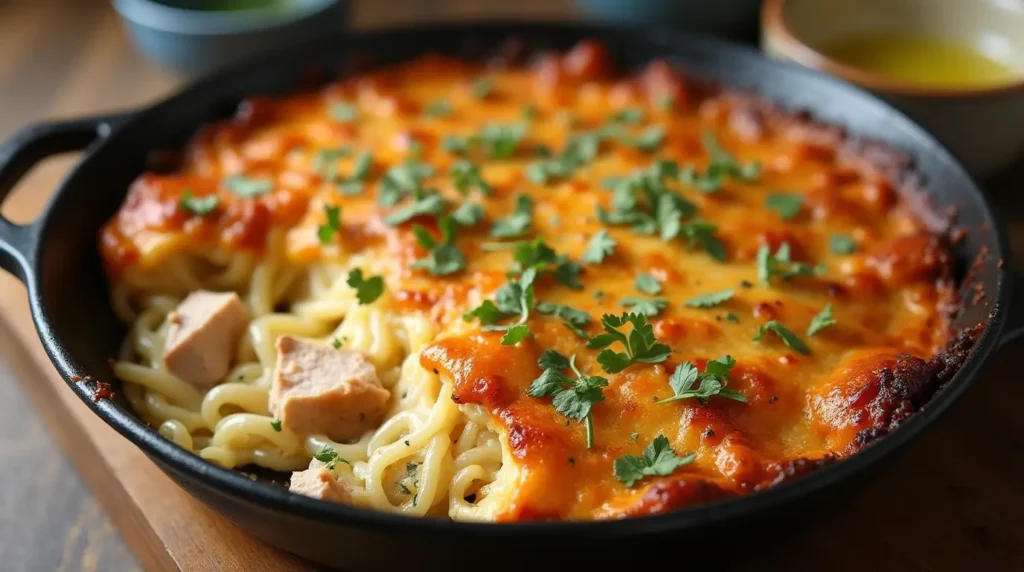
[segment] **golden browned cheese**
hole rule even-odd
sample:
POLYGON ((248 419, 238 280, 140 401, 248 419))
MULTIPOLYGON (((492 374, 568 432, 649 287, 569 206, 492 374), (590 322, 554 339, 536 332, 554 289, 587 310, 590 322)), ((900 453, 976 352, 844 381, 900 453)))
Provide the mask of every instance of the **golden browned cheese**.
POLYGON ((747 98, 724 92, 701 92, 664 61, 618 75, 601 45, 586 41, 565 54, 543 54, 525 65, 481 64, 435 55, 351 77, 316 92, 248 100, 236 118, 204 127, 187 148, 182 168, 173 174, 145 173, 138 178, 121 210, 102 231, 100 243, 110 273, 158 267, 167 255, 214 246, 259 252, 270 228, 287 228, 286 256, 297 265, 367 254, 404 312, 423 312, 438 324, 441 335, 421 353, 420 364, 454 380, 454 401, 487 408, 517 473, 498 520, 611 518, 659 512, 753 491, 815 464, 847 455, 913 410, 930 391, 895 379, 928 385, 936 373, 927 361, 947 347, 950 336, 944 311, 954 299, 943 241, 929 231, 883 172, 855 154, 841 152, 842 137, 747 98), (599 334, 602 314, 622 314, 624 297, 659 298, 668 305, 650 320, 656 338, 673 350, 667 360, 606 374, 585 341, 565 327, 562 319, 532 311, 527 323, 533 335, 514 345, 502 345, 502 332, 483 332, 479 321, 462 317, 508 282, 513 265, 512 239, 488 235, 495 222, 511 215, 521 194, 533 198, 532 223, 519 240, 541 239, 558 253, 578 262, 592 236, 605 229, 618 245, 601 263, 583 263, 577 290, 542 272, 534 287, 535 300, 568 305, 590 315, 587 336, 599 334), (614 210, 614 194, 600 183, 668 160, 703 174, 711 161, 707 133, 741 165, 760 163, 756 178, 726 177, 716 192, 704 192, 679 177, 667 176, 664 186, 696 207, 685 223, 698 219, 714 223, 726 260, 716 260, 697 242, 600 222, 597 209, 614 210), (464 270, 439 277, 412 265, 428 253, 411 231, 415 222, 439 238, 436 215, 423 215, 393 226, 383 218, 412 202, 408 196, 392 207, 379 204, 381 181, 387 170, 410 160, 433 166, 436 172, 421 182, 455 205, 478 202, 487 216, 474 226, 458 226, 455 245, 466 258, 464 270), (593 406, 594 447, 588 450, 584 425, 557 412, 550 397, 531 397, 526 390, 542 371, 536 360, 548 348, 575 357, 581 372, 608 378, 603 400, 593 406), (463 156, 444 149, 445 136, 470 136, 488 124, 517 125, 525 132, 508 157, 489 158, 485 143, 472 146, 467 156, 494 192, 458 191, 448 170, 463 156), (727 387, 746 396, 746 403, 718 396, 659 404, 673 395, 668 376, 684 361, 698 366, 726 354, 736 359, 727 387), (574 133, 596 132, 623 109, 617 135, 602 139, 596 155, 567 175, 538 182, 527 175, 543 148, 558 156, 574 133), (676 456, 695 452, 695 460, 666 476, 647 476, 629 487, 612 473, 615 458, 641 454, 658 434, 667 437, 676 456), (369 152, 373 160, 361 194, 345 194, 314 165, 319 152, 348 146, 351 152, 335 161, 341 179, 351 173, 361 152, 369 152), (786 243, 794 260, 825 269, 817 275, 760 281, 756 254, 765 245, 773 252, 786 243), (272 180, 272 191, 255 197, 242 197, 225 187, 224 178, 236 174, 272 180), (775 319, 809 346, 809 355, 796 351, 771 332, 754 342, 759 326, 775 319), (318 237, 327 205, 340 205, 341 227, 324 245, 318 237), (184 192, 196 198, 219 196, 214 212, 201 216, 182 210, 184 192), (733 298, 711 308, 688 307, 685 300, 726 289, 734 290, 733 298), (831 303, 835 324, 808 336, 809 323, 831 303), (767 205, 770 195, 788 194, 797 211, 781 214, 767 205), (660 294, 638 292, 634 280, 644 273, 661 281, 660 294), (829 244, 837 234, 854 240, 855 251, 839 254, 829 244), (330 111, 338 101, 355 107, 355 119, 338 120, 330 111), (652 145, 629 145, 649 129, 665 131, 652 145), (438 100, 451 105, 448 115, 428 112, 438 100))

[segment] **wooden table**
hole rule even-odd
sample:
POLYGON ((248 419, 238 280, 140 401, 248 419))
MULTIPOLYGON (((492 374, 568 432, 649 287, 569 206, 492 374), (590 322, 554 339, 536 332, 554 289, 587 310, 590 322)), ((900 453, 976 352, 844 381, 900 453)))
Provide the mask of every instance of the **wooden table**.
MULTIPOLYGON (((310 568, 253 540, 174 489, 167 479, 58 387, 39 381, 41 353, 38 342, 0 323, 0 382, 0 570, 128 570, 140 569, 210 570, 203 537, 188 541, 154 515, 176 503, 175 517, 198 521, 194 534, 248 547, 246 557, 223 559, 218 566, 225 570, 304 569, 310 568), (102 434, 88 442, 104 439, 125 451, 102 459, 115 474, 131 471, 168 498, 141 511, 124 506, 132 500, 112 493, 100 472, 67 428, 70 420, 53 414, 52 401, 69 398, 65 406, 81 415, 79 427, 102 434), (43 427, 47 424, 106 509, 101 509, 43 427), (112 519, 133 549, 134 558, 112 524, 112 519)), ((759 569, 926 570, 1024 570, 1024 417, 1017 412, 1024 399, 1024 377, 1014 359, 1020 345, 1000 354, 976 387, 940 422, 896 461, 852 504, 759 559, 759 569)), ((175 89, 184 79, 153 66, 131 49, 109 4, 100 0, 0 0, 0 140, 29 121, 141 106, 175 89)), ((484 15, 563 17, 571 14, 569 1, 525 0, 487 4, 470 0, 366 0, 356 3, 353 24, 357 28, 401 21, 484 15)), ((30 175, 5 205, 4 214, 27 221, 38 207, 40 193, 47 193, 74 157, 52 159, 30 175)), ((1010 225, 1016 252, 1024 252, 1024 195, 1016 191, 1024 177, 1024 165, 991 182, 993 196, 1010 225)), ((25 325, 24 289, 5 274, 0 277, 0 303, 6 319, 25 325)))

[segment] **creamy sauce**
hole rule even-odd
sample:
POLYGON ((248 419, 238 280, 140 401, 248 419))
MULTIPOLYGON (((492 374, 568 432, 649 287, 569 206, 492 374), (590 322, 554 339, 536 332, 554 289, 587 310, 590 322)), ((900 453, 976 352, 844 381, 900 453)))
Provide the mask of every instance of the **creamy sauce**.
POLYGON ((1004 85, 1024 77, 1024 73, 986 55, 968 44, 924 35, 902 34, 864 34, 839 39, 821 46, 822 53, 844 64, 891 79, 913 82, 923 87, 956 88, 980 88, 1004 85))

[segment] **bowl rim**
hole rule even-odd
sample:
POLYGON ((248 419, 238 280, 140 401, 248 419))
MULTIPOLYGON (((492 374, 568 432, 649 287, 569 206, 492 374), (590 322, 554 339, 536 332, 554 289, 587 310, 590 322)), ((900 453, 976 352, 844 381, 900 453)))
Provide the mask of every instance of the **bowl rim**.
POLYGON ((217 35, 247 33, 286 26, 309 18, 344 4, 348 0, 306 0, 291 2, 289 9, 281 11, 261 9, 213 11, 192 10, 159 3, 151 0, 112 0, 113 7, 124 19, 136 25, 165 32, 189 35, 217 35))
POLYGON ((783 15, 787 0, 764 0, 761 15, 763 41, 771 40, 779 43, 786 55, 798 64, 833 75, 841 79, 881 93, 933 98, 962 98, 983 97, 1014 93, 1024 93, 1024 70, 1020 73, 1018 78, 1008 83, 987 87, 928 87, 909 81, 890 78, 843 63, 822 53, 798 38, 789 28, 783 15))

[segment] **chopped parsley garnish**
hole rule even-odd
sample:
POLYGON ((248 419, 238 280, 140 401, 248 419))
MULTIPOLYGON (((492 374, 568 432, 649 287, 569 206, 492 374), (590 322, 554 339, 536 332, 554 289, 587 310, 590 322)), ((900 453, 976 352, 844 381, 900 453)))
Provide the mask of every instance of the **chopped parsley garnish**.
POLYGON ((355 121, 357 117, 357 109, 355 105, 347 102, 334 102, 330 108, 330 116, 336 121, 346 123, 350 123, 355 121))
POLYGON ((695 187, 700 193, 712 193, 718 191, 727 178, 732 178, 747 181, 755 180, 760 175, 760 165, 756 162, 741 164, 720 146, 713 133, 707 132, 702 138, 703 146, 711 158, 707 168, 703 174, 692 168, 684 169, 680 174, 680 179, 683 183, 695 187))
POLYGON ((478 147, 483 149, 487 157, 491 159, 499 159, 511 157, 519 144, 525 137, 528 125, 524 122, 510 124, 490 123, 482 126, 478 132, 469 136, 446 135, 442 142, 442 147, 445 151, 455 154, 467 154, 474 148, 478 147))
POLYGON ((242 175, 233 175, 224 179, 224 184, 230 191, 239 196, 249 198, 263 195, 273 189, 273 182, 267 179, 252 179, 242 175))
POLYGON ((649 152, 656 150, 661 144, 664 139, 665 133, 664 127, 658 125, 654 125, 645 129, 635 137, 624 141, 628 145, 642 151, 649 152))
POLYGON ((492 227, 490 231, 491 236, 499 238, 515 237, 524 234, 531 227, 533 218, 533 201, 530 195, 525 194, 521 194, 516 197, 515 210, 509 217, 497 220, 492 227))
POLYGON ((566 145, 557 157, 548 158, 529 164, 524 173, 527 179, 538 184, 546 184, 551 181, 570 177, 576 169, 592 161, 598 153, 602 136, 600 132, 574 133, 568 140, 566 145))
POLYGON ((612 116, 611 120, 615 122, 630 124, 636 124, 641 123, 644 119, 644 114, 643 109, 636 107, 631 107, 618 110, 612 116))
POLYGON ((406 495, 412 495, 412 505, 416 507, 418 495, 418 472, 419 464, 415 462, 406 462, 406 476, 398 482, 399 490, 406 495))
POLYGON ((524 119, 530 119, 535 118, 538 113, 538 109, 536 105, 532 103, 522 105, 521 112, 524 119))
POLYGON ((673 110, 675 105, 675 98, 671 94, 667 94, 659 97, 656 102, 658 109, 665 112, 669 112, 673 110))
POLYGON ((824 329, 837 323, 833 317, 833 308, 831 302, 825 306, 825 308, 813 318, 808 328, 807 333, 808 336, 812 336, 824 329))
POLYGON ((680 227, 680 235, 688 241, 687 250, 693 250, 698 247, 702 248, 708 255, 717 260, 723 262, 727 260, 727 255, 724 244, 717 235, 717 226, 712 223, 701 220, 695 220, 682 223, 680 227))
POLYGON ((325 179, 333 179, 333 163, 338 159, 349 156, 352 153, 351 146, 346 145, 338 148, 324 149, 317 152, 314 158, 313 167, 317 172, 321 173, 325 179))
POLYGON ((470 91, 473 97, 477 99, 484 99, 492 93, 494 89, 493 80, 487 77, 481 77, 474 80, 473 81, 470 86, 470 91))
POLYGON ((327 464, 328 469, 334 470, 337 462, 340 462, 350 464, 347 460, 339 456, 335 450, 329 446, 324 446, 320 451, 314 454, 314 458, 319 461, 327 464))
POLYGON ((435 174, 435 169, 431 165, 407 159, 403 164, 389 168, 380 180, 378 202, 382 206, 395 206, 406 194, 414 194, 418 191, 422 191, 421 184, 422 180, 435 174))
POLYGON ((766 208, 773 210, 777 213, 782 220, 790 220, 799 215, 803 205, 803 198, 800 194, 774 193, 767 197, 765 204, 766 208))
POLYGON ((346 283, 357 291, 357 297, 359 304, 363 305, 372 303, 383 293, 385 284, 382 276, 373 276, 368 278, 364 278, 362 270, 358 268, 349 271, 346 283))
POLYGON ((531 241, 520 241, 514 245, 514 258, 515 264, 513 270, 517 272, 521 272, 528 268, 533 268, 539 272, 550 270, 558 282, 576 290, 584 288, 578 279, 583 268, 576 262, 569 260, 567 255, 559 255, 541 239, 537 238, 531 241))
POLYGON ((181 197, 180 206, 183 210, 189 213, 200 216, 205 216, 212 213, 218 208, 220 201, 218 196, 213 194, 202 197, 193 197, 191 189, 185 189, 181 197))
POLYGON ((336 338, 332 338, 331 343, 332 348, 336 350, 340 349, 342 346, 342 342, 340 339, 336 338))
POLYGON ((321 243, 326 244, 330 243, 336 232, 340 231, 341 227, 341 211, 339 206, 333 205, 324 205, 323 210, 326 218, 326 222, 318 227, 318 237, 321 243))
POLYGON ((785 280, 790 280, 799 276, 819 276, 825 272, 824 265, 813 266, 802 262, 792 262, 791 257, 791 250, 788 243, 782 243, 773 255, 769 245, 762 245, 757 252, 756 259, 759 280, 765 284, 770 284, 773 277, 778 276, 785 280))
POLYGON ((587 347, 591 349, 602 349, 597 359, 607 373, 617 373, 634 363, 644 363, 651 364, 664 362, 672 352, 670 347, 657 341, 653 332, 653 328, 647 321, 646 315, 633 313, 625 313, 620 316, 606 314, 602 316, 601 323, 606 333, 600 334, 588 340, 587 347), (624 348, 624 352, 616 352, 607 347, 616 342, 621 343, 624 348), (634 328, 628 335, 618 330, 628 323, 634 328))
POLYGON ((586 249, 579 259, 586 264, 599 264, 603 262, 606 257, 611 255, 617 245, 617 241, 609 235, 607 231, 602 229, 591 238, 586 249))
POLYGON ((687 361, 679 365, 669 379, 669 384, 673 391, 673 397, 660 400, 659 404, 668 403, 685 399, 696 398, 703 404, 707 402, 709 398, 716 395, 745 403, 748 399, 742 394, 726 387, 731 369, 735 366, 736 362, 731 356, 726 355, 707 362, 705 371, 701 372, 691 363, 687 361), (699 380, 699 385, 694 387, 699 380))
POLYGON ((640 314, 649 317, 655 317, 661 313, 668 305, 667 300, 656 298, 651 298, 627 297, 620 300, 620 305, 629 307, 629 312, 640 314))
POLYGON ((463 203, 454 211, 451 214, 452 219, 460 225, 468 227, 473 226, 480 222, 484 218, 485 214, 482 207, 476 203, 467 201, 463 203))
POLYGON ((802 354, 806 355, 811 353, 811 349, 799 337, 776 320, 772 320, 761 325, 753 339, 755 341, 760 341, 766 333, 771 332, 777 335, 784 343, 788 347, 802 354))
POLYGON ((530 331, 526 323, 533 307, 534 299, 533 283, 536 277, 536 269, 528 268, 522 274, 518 280, 511 280, 495 292, 495 301, 486 300, 478 307, 464 314, 464 320, 478 319, 483 324, 482 331, 506 331, 506 335, 502 339, 502 345, 513 345, 524 339, 530 335, 530 331), (496 322, 518 315, 519 319, 516 323, 500 325, 496 322))
POLYGON ((665 241, 681 238, 687 241, 690 249, 701 247, 716 260, 724 261, 727 257, 724 245, 716 235, 717 228, 714 224, 700 220, 684 220, 696 215, 696 207, 665 186, 664 178, 676 176, 678 169, 677 163, 664 160, 655 162, 651 167, 633 173, 627 178, 609 182, 614 184, 614 188, 610 212, 599 206, 598 217, 602 223, 616 225, 629 225, 634 232, 641 234, 657 234, 665 241))
POLYGON ((855 253, 857 245, 853 238, 842 234, 835 234, 831 236, 829 241, 830 249, 833 253, 843 255, 855 253))
POLYGON ((447 117, 451 115, 453 111, 453 105, 447 100, 443 99, 439 99, 433 101, 426 106, 423 113, 428 117, 434 117, 436 118, 447 117))
POLYGON ((568 358, 553 350, 546 350, 538 361, 538 365, 544 370, 540 376, 532 382, 528 390, 529 395, 535 397, 553 397, 553 404, 557 412, 573 420, 585 422, 587 445, 588 449, 592 449, 594 442, 594 431, 592 413, 592 405, 604 400, 603 389, 609 384, 605 377, 584 375, 578 369, 575 362, 576 356, 568 358), (571 369, 576 378, 565 375, 564 369, 571 369))
POLYGON ((383 219, 386 224, 394 226, 401 224, 419 216, 426 215, 439 215, 444 211, 445 205, 444 201, 440 195, 435 191, 422 191, 417 189, 413 202, 390 213, 383 219))
POLYGON ((437 222, 442 234, 442 240, 438 243, 425 228, 417 224, 413 224, 413 232, 419 244, 429 252, 427 256, 414 262, 411 266, 415 268, 422 269, 439 276, 448 275, 458 272, 465 268, 466 263, 464 254, 454 246, 455 236, 455 225, 454 220, 448 217, 440 217, 437 222))
POLYGON ((684 305, 689 307, 700 308, 710 308, 723 303, 731 299, 734 295, 734 290, 730 288, 717 292, 699 295, 685 301, 684 305))
POLYGON ((368 152, 363 152, 356 159, 351 176, 351 180, 362 181, 366 179, 369 174, 372 167, 372 155, 368 152))
POLYGON ((272 428, 275 432, 281 432, 282 430, 282 424, 281 420, 271 420, 270 424, 272 428))
POLYGON ((493 190, 491 186, 481 177, 478 166, 467 159, 461 159, 454 162, 449 171, 452 180, 455 187, 460 193, 465 194, 474 188, 478 189, 483 194, 488 195, 492 194, 493 190))
POLYGON ((637 290, 645 294, 654 295, 660 294, 662 290, 661 282, 657 278, 650 274, 645 273, 637 276, 634 281, 634 285, 637 290))
POLYGON ((583 327, 588 325, 591 320, 591 316, 587 313, 581 310, 566 305, 547 302, 538 302, 535 308, 538 313, 547 315, 551 315, 563 319, 567 322, 577 327, 583 327))
POLYGON ((441 147, 446 152, 459 155, 468 153, 470 146, 470 139, 467 137, 455 135, 447 135, 442 138, 441 147))
POLYGON ((663 435, 659 434, 645 449, 642 456, 625 455, 615 459, 613 467, 614 476, 628 487, 632 487, 638 481, 648 476, 666 476, 671 474, 677 469, 692 462, 696 458, 696 454, 692 453, 684 456, 677 456, 670 446, 669 440, 663 435))
POLYGON ((725 315, 726 320, 727 320, 734 323, 739 323, 739 318, 735 313, 731 312, 727 312, 725 315))

